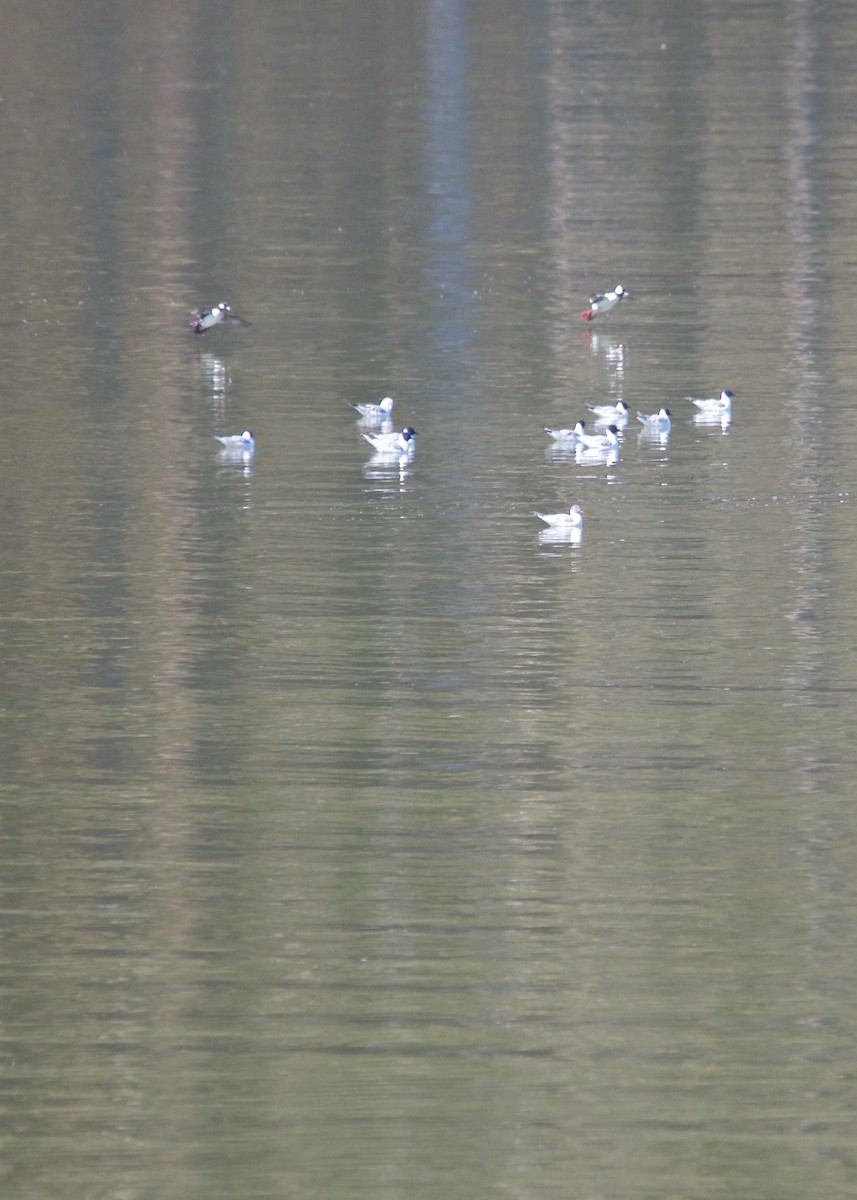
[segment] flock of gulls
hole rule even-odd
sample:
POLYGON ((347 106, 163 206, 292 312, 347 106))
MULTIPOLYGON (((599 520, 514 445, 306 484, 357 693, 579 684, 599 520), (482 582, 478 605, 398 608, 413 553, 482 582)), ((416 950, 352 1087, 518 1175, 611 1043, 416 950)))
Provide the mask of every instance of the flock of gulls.
MULTIPOLYGON (((632 412, 624 399, 614 404, 585 405, 594 418, 592 423, 597 432, 588 432, 584 417, 568 428, 544 428, 554 447, 566 453, 572 453, 579 464, 612 466, 618 461, 621 441, 632 412)), ((395 400, 387 395, 377 403, 347 403, 357 414, 357 425, 362 437, 373 449, 373 462, 387 462, 404 467, 414 458, 416 430, 409 425, 396 432, 392 416, 395 400)), ((546 527, 539 535, 545 540, 580 541, 584 516, 579 505, 574 503, 568 511, 555 513, 534 512, 546 527)), ((720 426, 725 430, 731 422, 733 393, 725 388, 718 396, 706 398, 686 396, 686 400, 695 406, 694 423, 720 426)), ((222 302, 209 310, 193 309, 190 326, 198 336, 219 325, 245 327, 251 324, 231 311, 229 304, 222 302)), ((665 444, 669 438, 671 415, 670 408, 662 407, 653 413, 636 412, 636 419, 641 424, 640 437, 665 444)), ((580 316, 588 322, 612 312, 621 302, 632 298, 625 286, 618 284, 613 290, 593 296, 580 316)), ((248 428, 240 434, 217 436, 225 455, 249 459, 255 453, 255 437, 248 428)))
MULTIPOLYGON (((631 416, 631 409, 623 399, 613 404, 587 404, 587 409, 594 417, 593 425, 598 432, 588 432, 585 419, 579 419, 572 428, 544 428, 554 447, 566 452, 573 452, 577 463, 613 465, 618 461, 621 440, 631 416)), ((574 503, 567 512, 547 513, 537 511, 533 514, 547 527, 540 532, 541 540, 580 542, 584 516, 579 505, 574 503)), ((718 424, 724 431, 731 422, 733 393, 725 388, 715 397, 685 397, 695 408, 694 421, 699 424, 718 424)), ((671 415, 670 408, 662 407, 651 413, 635 412, 641 427, 639 437, 665 444, 669 438, 671 415)), ((633 299, 624 285, 618 284, 613 290, 592 296, 588 307, 580 315, 583 320, 590 322, 611 312, 623 301, 633 299)))

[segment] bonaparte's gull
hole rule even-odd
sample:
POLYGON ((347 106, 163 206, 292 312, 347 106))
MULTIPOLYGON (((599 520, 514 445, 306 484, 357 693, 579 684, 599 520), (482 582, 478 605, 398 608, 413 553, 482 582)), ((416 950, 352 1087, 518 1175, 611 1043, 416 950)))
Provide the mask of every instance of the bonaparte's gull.
POLYGON ((694 404, 702 415, 713 417, 731 416, 731 405, 733 394, 729 389, 721 390, 720 397, 705 398, 685 397, 685 399, 694 404))
POLYGON ((671 418, 670 409, 662 407, 655 413, 647 414, 637 411, 637 418, 646 428, 659 432, 667 432, 670 428, 671 418))
POLYGON ((603 434, 588 435, 581 430, 578 434, 578 447, 590 451, 596 451, 600 453, 610 452, 618 447, 618 427, 614 424, 609 424, 603 434))
POLYGON ((610 312, 624 299, 630 299, 630 293, 619 283, 613 290, 590 297, 589 303, 590 307, 580 314, 581 318, 591 322, 596 316, 600 316, 610 312))
POLYGON ((414 439, 416 432, 412 427, 407 426, 400 432, 361 435, 373 448, 377 454, 386 455, 411 455, 415 449, 414 439))
POLYGON ((216 439, 225 447, 230 450, 242 451, 252 453, 255 448, 255 441, 253 433, 249 430, 245 430, 239 435, 229 435, 223 436, 215 435, 216 439))
POLYGON ((210 310, 194 309, 191 314, 193 318, 189 326, 198 334, 204 334, 207 330, 218 324, 237 326, 249 326, 250 322, 232 313, 229 304, 225 302, 221 302, 210 310))
POLYGON ((582 528, 583 515, 579 506, 575 504, 566 512, 548 514, 535 511, 534 515, 544 522, 550 528, 562 531, 582 528))
POLYGON ((544 427, 544 431, 555 441, 559 442, 576 443, 579 437, 584 431, 585 421, 578 421, 574 428, 554 428, 544 427))
POLYGON ((353 403, 346 400, 347 404, 358 413, 361 421, 368 423, 383 423, 391 419, 391 415, 394 405, 394 398, 387 396, 378 403, 353 403))
POLYGON ((615 405, 595 405, 587 404, 586 408, 597 416, 599 422, 626 423, 629 417, 630 411, 629 406, 623 400, 619 400, 615 405))

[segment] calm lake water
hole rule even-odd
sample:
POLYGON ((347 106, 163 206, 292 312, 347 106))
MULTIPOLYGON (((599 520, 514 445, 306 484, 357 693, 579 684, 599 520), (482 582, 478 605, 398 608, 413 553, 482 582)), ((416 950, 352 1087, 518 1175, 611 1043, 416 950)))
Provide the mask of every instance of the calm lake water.
POLYGON ((753 1197, 774 1200, 857 1197, 857 638, 855 341, 857 22, 845 3, 418 2, 5 5, 0 13, 0 195, 3 210, 0 782, 0 1190, 12 1200, 181 1200, 753 1197), (616 462, 580 461, 544 434, 620 397, 640 411, 673 410, 668 438, 646 438, 632 415, 616 462), (390 395, 418 437, 412 462, 374 461, 346 404, 390 395), (223 299, 252 324, 193 335, 188 310, 223 299), (533 512, 583 508, 581 538, 545 540, 533 512), (733 422, 699 425, 686 398, 735 391, 733 422), (602 321, 580 321, 588 295, 622 282, 635 297, 602 321), (213 436, 251 428, 258 439, 254 458, 223 456, 213 436))

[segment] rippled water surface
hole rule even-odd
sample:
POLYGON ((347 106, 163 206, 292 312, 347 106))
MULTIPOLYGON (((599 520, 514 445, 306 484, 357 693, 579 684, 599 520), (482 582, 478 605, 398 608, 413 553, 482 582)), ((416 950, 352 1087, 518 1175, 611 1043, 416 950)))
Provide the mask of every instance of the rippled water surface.
POLYGON ((857 436, 851 309, 857 216, 851 147, 856 29, 848 5, 578 3, 220 4, 145 3, 6 10, 2 17, 3 439, 0 443, 0 908, 2 1194, 21 1200, 324 1197, 834 1197, 855 1195, 857 828, 854 470, 857 436), (633 409, 615 462, 582 459, 544 434, 622 397, 633 409), (412 461, 375 461, 347 405, 389 394, 418 437, 412 461), (193 335, 188 310, 224 299, 252 324, 193 335), (578 503, 585 513, 581 537, 545 538, 536 516, 578 503), (635 298, 593 324, 579 319, 590 293, 623 282, 635 298), (733 422, 700 424, 686 398, 735 391, 733 422), (213 435, 254 430, 255 457, 222 455, 213 435), (633 413, 672 409, 669 435, 648 438, 633 413))

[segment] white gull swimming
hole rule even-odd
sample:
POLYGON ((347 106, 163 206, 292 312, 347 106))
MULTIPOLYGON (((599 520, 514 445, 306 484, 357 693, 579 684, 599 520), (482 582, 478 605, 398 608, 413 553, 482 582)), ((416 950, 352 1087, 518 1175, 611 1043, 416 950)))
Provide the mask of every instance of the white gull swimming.
POLYGON ((584 431, 585 422, 579 420, 573 428, 554 428, 544 427, 544 431, 556 442, 568 443, 574 445, 577 441, 579 437, 584 431))
POLYGON ((597 423, 614 423, 618 425, 627 423, 631 408, 622 400, 618 400, 615 405, 597 405, 587 404, 587 409, 597 416, 597 423))
POLYGON ((637 411, 637 419, 643 424, 645 428, 659 432, 665 432, 669 431, 671 422, 671 414, 668 408, 662 407, 655 413, 647 414, 637 411))
POLYGON ((582 528, 583 515, 579 505, 571 505, 570 511, 549 514, 536 511, 534 515, 552 529, 559 531, 568 531, 582 528))
POLYGON ((578 433, 578 448, 587 451, 596 451, 600 453, 607 453, 618 448, 619 443, 618 436, 618 427, 614 424, 609 424, 603 434, 588 435, 581 429, 578 433))
POLYGON ((718 397, 705 398, 685 397, 687 401, 693 403, 702 415, 720 418, 724 416, 731 416, 731 409, 733 394, 729 389, 723 389, 718 397))
POLYGON ((253 433, 249 430, 245 430, 239 435, 229 435, 223 436, 215 435, 215 437, 227 450, 234 451, 241 451, 247 453, 252 453, 255 448, 255 441, 253 433))
POLYGON ((365 433, 361 435, 365 441, 371 445, 376 454, 387 456, 409 456, 414 453, 416 432, 411 426, 407 426, 400 432, 369 434, 365 433))
POLYGON ((345 403, 357 412, 361 422, 367 424, 383 424, 391 420, 391 416, 395 401, 392 397, 386 396, 378 403, 354 403, 346 400, 345 403))

